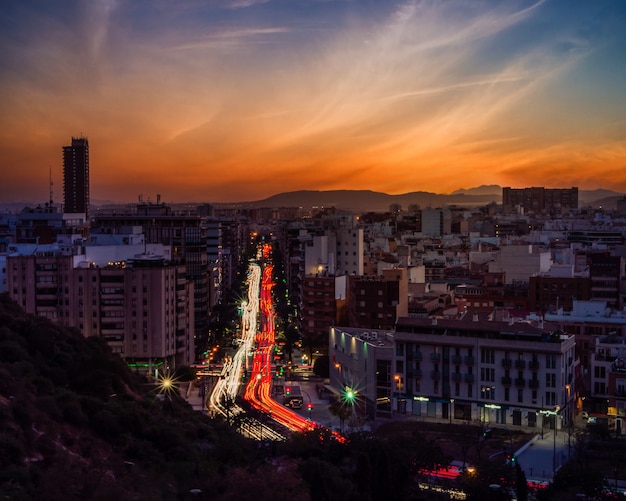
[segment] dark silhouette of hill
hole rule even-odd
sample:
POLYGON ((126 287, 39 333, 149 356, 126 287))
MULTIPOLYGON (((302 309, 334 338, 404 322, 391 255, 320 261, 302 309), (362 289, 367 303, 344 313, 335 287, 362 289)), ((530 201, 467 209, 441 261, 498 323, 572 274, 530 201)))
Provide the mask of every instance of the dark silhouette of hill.
MULTIPOLYGON (((390 195, 385 193, 368 190, 334 190, 326 191, 308 190, 280 193, 262 200, 241 204, 259 208, 264 207, 283 207, 326 208, 333 207, 337 209, 355 212, 387 212, 392 204, 399 204, 405 211, 412 205, 416 205, 423 209, 428 207, 461 206, 469 208, 502 202, 502 188, 497 185, 489 185, 465 190, 458 190, 450 194, 439 194, 421 191, 397 195, 390 195)), ((616 206, 616 201, 625 195, 611 190, 580 190, 579 195, 579 206, 604 207, 613 210, 616 206)))
POLYGON ((21 500, 159 500, 190 499, 190 489, 198 489, 205 493, 192 499, 248 499, 239 496, 256 489, 259 499, 270 499, 267 489, 277 499, 297 498, 303 487, 301 478, 296 473, 286 481, 260 457, 255 442, 246 440, 224 423, 194 411, 176 392, 160 393, 157 385, 131 372, 126 364, 99 337, 83 338, 78 332, 59 327, 46 320, 25 314, 5 293, 0 298, 0 499, 21 500))
POLYGON ((498 185, 483 185, 473 188, 456 190, 450 194, 453 195, 457 195, 461 194, 468 195, 495 195, 501 198, 502 191, 502 187, 498 185))
POLYGON ((359 212, 379 212, 388 211, 391 204, 399 204, 405 211, 411 204, 416 204, 421 208, 451 205, 478 206, 501 200, 501 195, 467 195, 463 194, 445 195, 426 192, 415 192, 398 195, 391 195, 384 193, 367 190, 334 190, 328 191, 302 190, 292 192, 280 193, 269 198, 249 203, 255 207, 296 207, 313 208, 332 207, 343 210, 359 212))
MULTIPOLYGON (((230 206, 263 208, 278 207, 331 208, 360 213, 369 212, 387 212, 392 204, 399 204, 404 211, 414 204, 422 208, 451 206, 455 205, 469 208, 502 202, 502 187, 498 185, 483 185, 475 188, 457 190, 449 194, 440 194, 423 191, 394 195, 368 190, 303 190, 279 193, 261 200, 245 202, 215 203, 214 206, 230 206)), ((615 209, 617 200, 626 194, 604 189, 595 190, 579 190, 579 206, 603 207, 607 209, 615 209)), ((191 210, 197 202, 169 203, 180 210, 191 210)), ((121 205, 110 202, 93 202, 94 206, 115 208, 121 205)))

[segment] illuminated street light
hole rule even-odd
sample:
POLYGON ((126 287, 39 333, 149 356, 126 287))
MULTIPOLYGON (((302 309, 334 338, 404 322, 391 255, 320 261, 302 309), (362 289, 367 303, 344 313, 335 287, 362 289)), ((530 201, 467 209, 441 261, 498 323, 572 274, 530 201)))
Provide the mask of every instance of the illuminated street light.
POLYGON ((350 403, 353 403, 354 399, 355 399, 356 393, 351 387, 346 386, 345 388, 344 395, 345 400, 350 403))

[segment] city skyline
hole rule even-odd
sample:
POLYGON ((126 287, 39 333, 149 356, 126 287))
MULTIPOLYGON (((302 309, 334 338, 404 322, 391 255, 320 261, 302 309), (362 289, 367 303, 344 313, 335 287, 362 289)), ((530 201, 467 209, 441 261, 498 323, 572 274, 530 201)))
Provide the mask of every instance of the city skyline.
POLYGON ((73 136, 89 138, 91 198, 127 202, 160 193, 166 202, 198 201, 223 202, 259 200, 284 191, 354 189, 399 194, 417 191, 444 193, 482 185, 604 188, 626 193, 626 124, 625 5, 615 1, 589 2, 546 1, 484 2, 403 1, 382 2, 235 0, 166 3, 115 1, 53 3, 31 0, 7 5, 0 20, 0 87, 3 94, 0 141, 0 201, 48 201, 51 175, 55 202, 62 201, 63 148, 73 136))

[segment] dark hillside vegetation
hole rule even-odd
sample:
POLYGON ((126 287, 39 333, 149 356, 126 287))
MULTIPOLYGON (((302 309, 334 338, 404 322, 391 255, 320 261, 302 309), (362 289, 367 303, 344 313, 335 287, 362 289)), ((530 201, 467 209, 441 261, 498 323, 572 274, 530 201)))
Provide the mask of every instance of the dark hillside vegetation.
MULTIPOLYGON (((160 399, 154 384, 131 372, 121 359, 99 338, 84 338, 77 332, 59 327, 46 320, 27 315, 5 295, 0 295, 0 499, 72 500, 77 499, 188 499, 193 488, 203 492, 193 499, 230 499, 237 489, 250 490, 245 484, 255 477, 256 465, 263 464, 254 443, 245 440, 223 423, 196 412, 176 394, 160 399)), ((301 488, 299 478, 273 486, 272 495, 288 495, 301 488)), ((262 482, 256 487, 257 499, 264 499, 262 482)))

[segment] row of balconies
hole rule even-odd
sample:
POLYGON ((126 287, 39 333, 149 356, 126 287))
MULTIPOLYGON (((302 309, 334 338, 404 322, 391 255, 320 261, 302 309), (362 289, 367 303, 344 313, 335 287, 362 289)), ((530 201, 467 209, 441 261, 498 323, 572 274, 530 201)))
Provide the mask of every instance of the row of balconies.
MULTIPOLYGON (((475 357, 467 355, 465 356, 457 355, 453 355, 451 358, 452 363, 458 365, 464 363, 472 366, 475 362, 475 357)), ((433 362, 441 362, 442 357, 441 353, 430 353, 430 360, 433 362)), ((413 361, 420 361, 424 358, 421 352, 417 351, 412 353, 413 361)))
MULTIPOLYGON (((517 387, 524 388, 527 383, 530 389, 537 389, 540 387, 540 383, 538 379, 513 378, 509 377, 502 377, 501 381, 504 386, 510 386, 513 384, 517 387)), ((460 383, 462 382, 471 383, 475 382, 475 374, 470 374, 452 373, 450 377, 453 383, 460 383)), ((407 377, 411 378, 414 377, 420 379, 423 374, 422 370, 418 369, 407 371, 407 377)), ((439 380, 443 377, 441 371, 436 371, 434 370, 429 373, 432 380, 439 380)))
MULTIPOLYGON (((507 358, 502 359, 502 367, 507 369, 515 366, 516 369, 525 369, 527 361, 522 359, 518 359, 514 360, 507 358)), ((530 360, 532 361, 528 361, 528 366, 530 370, 538 370, 540 366, 539 361, 535 360, 530 360)))
MULTIPOLYGON (((475 364, 475 359, 473 356, 469 355, 464 356, 455 354, 451 356, 451 363, 458 365, 462 363, 470 365, 475 364)), ((502 368, 512 368, 514 365, 516 369, 525 369, 527 361, 519 359, 514 361, 511 359, 502 359, 502 368)), ((538 360, 528 361, 528 368, 531 370, 539 370, 540 364, 538 360)), ((430 353, 430 360, 434 362, 440 362, 442 358, 441 353, 430 353)), ((422 353, 418 351, 412 353, 413 360, 417 361, 421 361, 423 357, 422 353)))
POLYGON ((530 389, 538 389, 540 385, 539 379, 530 379, 526 380, 525 378, 514 378, 503 376, 501 381, 504 386, 510 386, 514 383, 515 387, 525 387, 527 382, 530 389))

